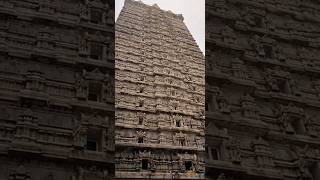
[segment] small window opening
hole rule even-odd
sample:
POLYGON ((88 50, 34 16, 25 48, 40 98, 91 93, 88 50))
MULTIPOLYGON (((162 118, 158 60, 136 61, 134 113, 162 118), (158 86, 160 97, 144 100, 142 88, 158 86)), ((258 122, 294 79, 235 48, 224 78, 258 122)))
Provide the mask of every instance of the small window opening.
POLYGON ((87 134, 86 149, 92 151, 99 151, 101 138, 101 132, 99 130, 93 129, 88 129, 87 134))
POLYGON ((214 160, 219 160, 219 153, 218 149, 214 148, 211 148, 211 153, 213 161, 214 160))
POLYGON ((174 105, 174 110, 177 110, 177 105, 174 105))
POLYGON ((140 101, 139 103, 139 107, 143 107, 143 101, 140 101))
POLYGON ((304 125, 300 119, 299 118, 295 118, 291 124, 296 134, 304 134, 304 125))
POLYGON ((88 100, 93 101, 100 101, 101 97, 102 87, 102 85, 98 83, 89 83, 88 98, 88 100))
POLYGON ((175 91, 173 91, 171 92, 172 96, 175 96, 175 91))
POLYGON ((289 90, 287 85, 287 81, 283 79, 278 79, 277 82, 278 88, 279 86, 279 91, 283 93, 289 93, 289 90))
POLYGON ((205 153, 207 159, 209 156, 209 150, 208 146, 205 146, 205 153))
POLYGON ((138 139, 138 143, 143 143, 143 137, 139 137, 138 139))
POLYGON ((181 127, 181 123, 178 119, 178 121, 176 121, 176 127, 181 127))
POLYGON ((143 93, 144 89, 145 88, 141 87, 139 89, 139 93, 143 93))
POLYGON ((257 27, 262 27, 263 26, 262 19, 261 17, 255 16, 254 19, 254 21, 257 27))
POLYGON ((143 117, 139 117, 138 125, 142 125, 143 123, 143 117))
POLYGON ((192 165, 193 167, 192 161, 185 161, 185 169, 188 171, 192 170, 192 165))
POLYGON ((102 45, 96 43, 92 43, 91 46, 90 54, 90 58, 97 60, 101 60, 102 58, 102 50, 103 52, 102 48, 103 49, 102 45))
POLYGON ((101 24, 102 22, 102 12, 92 9, 91 11, 91 15, 90 22, 96 24, 101 24))
POLYGON ((148 168, 148 162, 149 164, 148 159, 142 159, 142 168, 143 170, 147 170, 148 168))
POLYGON ((308 168, 312 178, 314 179, 312 180, 319 180, 320 178, 320 162, 312 162, 308 164, 310 165, 309 166, 308 168))
POLYGON ((185 140, 183 139, 180 140, 180 145, 183 146, 185 146, 185 140))
POLYGON ((272 46, 266 45, 262 46, 264 47, 265 55, 267 58, 273 58, 273 50, 272 46))

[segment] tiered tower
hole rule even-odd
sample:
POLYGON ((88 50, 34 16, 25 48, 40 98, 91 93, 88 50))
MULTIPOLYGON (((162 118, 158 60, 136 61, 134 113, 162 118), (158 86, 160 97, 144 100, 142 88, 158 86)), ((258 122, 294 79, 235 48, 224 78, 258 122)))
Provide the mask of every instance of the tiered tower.
POLYGON ((204 78, 204 57, 184 23, 182 15, 177 15, 169 11, 163 11, 157 5, 149 6, 137 1, 126 0, 123 8, 116 23, 116 137, 116 178, 121 179, 133 179, 137 178, 148 179, 204 179, 204 103, 205 99, 204 78))
POLYGON ((88 1, 72 0, 0 0, 0 180, 38 180, 42 179, 59 180, 105 180, 114 175, 114 33, 114 0, 92 0, 88 1))
POLYGON ((296 0, 207 0, 206 5, 206 114, 206 143, 207 156, 206 173, 209 179, 248 180, 281 180, 320 180, 320 100, 319 91, 320 66, 319 55, 320 41, 319 37, 320 29, 320 2, 309 0, 304 1, 296 0))

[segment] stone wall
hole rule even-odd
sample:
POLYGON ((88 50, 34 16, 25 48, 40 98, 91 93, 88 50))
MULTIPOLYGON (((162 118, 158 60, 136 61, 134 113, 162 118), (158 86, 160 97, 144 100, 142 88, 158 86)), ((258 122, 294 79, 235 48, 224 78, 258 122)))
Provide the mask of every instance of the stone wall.
POLYGON ((315 58, 319 55, 319 10, 320 4, 315 1, 278 1, 268 0, 251 1, 225 0, 213 1, 207 0, 206 5, 206 122, 206 146, 207 156, 206 173, 209 179, 311 179, 320 179, 320 163, 319 138, 320 134, 318 81, 320 73, 319 64, 315 58))
POLYGON ((46 0, 30 0, 24 1, 12 0, 1 0, 0 5, 0 127, 0 180, 30 179, 34 180, 47 179, 63 179, 82 180, 86 179, 101 180, 114 176, 114 49, 114 2, 110 1, 46 0))
POLYGON ((205 100, 204 57, 184 23, 182 15, 176 15, 169 11, 163 11, 157 5, 149 6, 137 1, 126 0, 123 8, 116 23, 116 95, 115 99, 116 107, 116 135, 115 139, 116 145, 116 178, 121 179, 149 178, 154 179, 168 179, 177 178, 204 179, 204 105, 205 100))

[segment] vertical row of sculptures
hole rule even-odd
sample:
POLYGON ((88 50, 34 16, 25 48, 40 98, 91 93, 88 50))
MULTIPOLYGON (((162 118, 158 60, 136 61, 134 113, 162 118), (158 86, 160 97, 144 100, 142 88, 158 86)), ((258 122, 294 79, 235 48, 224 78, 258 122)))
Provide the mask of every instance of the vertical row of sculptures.
POLYGON ((203 55, 183 23, 183 16, 174 14, 170 11, 163 11, 156 5, 149 6, 137 1, 127 0, 116 23, 116 140, 116 177, 129 179, 138 178, 155 178, 165 179, 180 178, 203 179, 204 171, 204 69, 204 59, 203 55))
POLYGON ((314 39, 316 33, 320 28, 319 21, 313 17, 319 17, 320 13, 311 10, 315 7, 320 7, 318 3, 306 0, 302 5, 300 1, 261 1, 215 0, 206 2, 206 149, 208 160, 206 164, 206 174, 209 179, 302 179, 315 180, 320 178, 319 141, 320 137, 319 114, 319 98, 317 85, 320 74, 320 67, 313 57, 320 55, 317 51, 319 39, 314 39))
POLYGON ((5 0, 0 2, 0 35, 1 33, 0 64, 1 77, 0 84, 0 152, 0 179, 21 180, 41 179, 104 180, 108 179, 114 175, 114 42, 114 1, 102 0, 63 1, 59 0, 39 0, 26 2, 5 0))

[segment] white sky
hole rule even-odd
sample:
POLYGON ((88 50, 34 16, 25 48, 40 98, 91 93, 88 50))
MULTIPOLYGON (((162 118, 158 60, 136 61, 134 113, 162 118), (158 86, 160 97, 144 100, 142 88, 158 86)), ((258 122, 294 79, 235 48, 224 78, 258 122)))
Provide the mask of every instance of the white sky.
MULTIPOLYGON (((192 35, 195 40, 203 53, 204 55, 205 53, 205 0, 140 0, 144 3, 150 5, 157 4, 161 9, 166 10, 171 10, 173 13, 178 14, 182 14, 184 18, 184 22, 188 28, 192 35)), ((116 19, 117 19, 122 8, 125 0, 115 0, 115 15, 116 19)))

